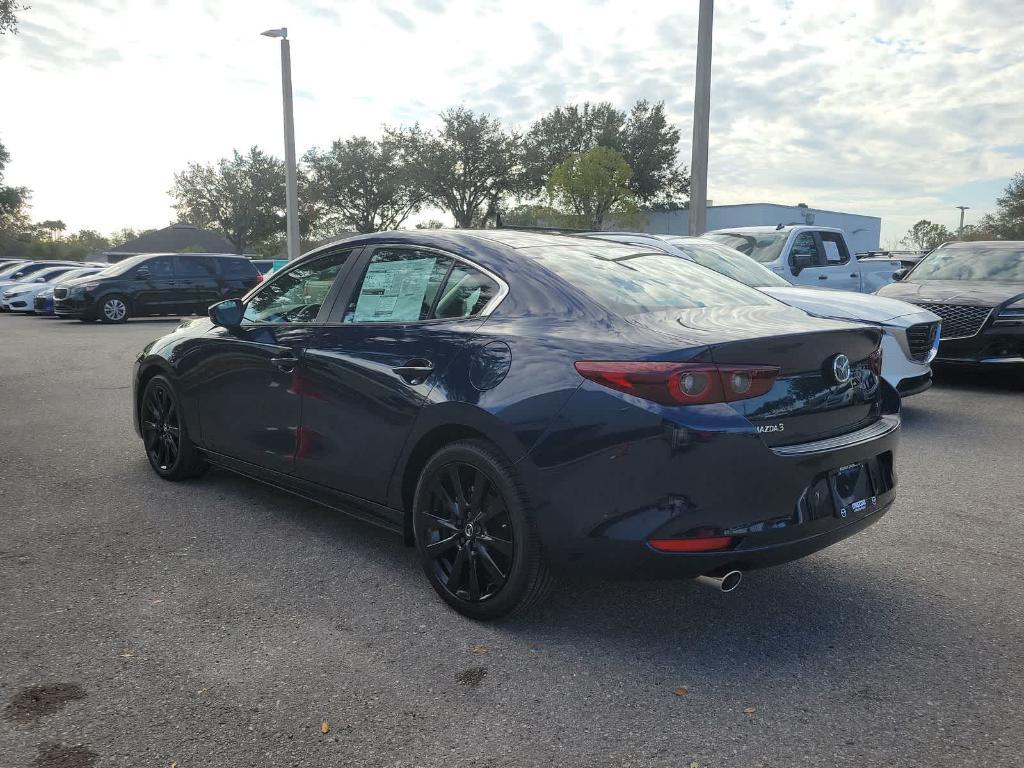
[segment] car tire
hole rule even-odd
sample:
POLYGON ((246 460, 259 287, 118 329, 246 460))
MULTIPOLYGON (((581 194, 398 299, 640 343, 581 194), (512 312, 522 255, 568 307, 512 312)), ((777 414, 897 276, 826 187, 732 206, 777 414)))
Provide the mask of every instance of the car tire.
POLYGON ((544 596, 551 584, 551 573, 543 554, 529 500, 515 467, 491 444, 482 440, 468 440, 446 446, 433 455, 421 471, 414 496, 413 527, 416 549, 425 574, 440 597, 459 613, 476 620, 492 620, 524 612, 544 596))
POLYGON ((162 479, 176 481, 198 476, 205 472, 208 465, 188 436, 185 420, 178 396, 170 380, 162 375, 157 375, 148 381, 138 404, 140 425, 147 457, 152 468, 162 479))
POLYGON ((99 303, 99 317, 102 322, 110 324, 126 322, 129 316, 129 302, 124 296, 117 294, 112 294, 103 298, 99 303))

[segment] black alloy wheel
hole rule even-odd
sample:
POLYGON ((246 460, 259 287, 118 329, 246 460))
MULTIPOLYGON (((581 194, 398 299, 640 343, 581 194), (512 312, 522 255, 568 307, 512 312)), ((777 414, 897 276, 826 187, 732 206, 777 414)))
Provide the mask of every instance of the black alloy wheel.
POLYGON ((187 435, 177 398, 168 379, 163 376, 156 376, 147 383, 140 406, 140 424, 148 460, 154 470, 164 479, 175 480, 193 476, 202 472, 206 467, 187 435))
POLYGON ((492 446, 481 441, 467 441, 442 449, 427 464, 421 476, 416 494, 413 522, 417 548, 426 574, 439 595, 455 609, 472 618, 491 619, 525 609, 546 590, 549 579, 522 490, 518 486, 512 467, 492 446))

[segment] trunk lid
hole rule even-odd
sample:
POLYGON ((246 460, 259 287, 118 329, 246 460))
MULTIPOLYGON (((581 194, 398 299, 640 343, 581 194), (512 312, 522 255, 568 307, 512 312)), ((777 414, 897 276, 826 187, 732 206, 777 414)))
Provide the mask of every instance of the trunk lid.
POLYGON ((868 358, 878 349, 882 331, 872 326, 812 317, 799 310, 779 305, 757 305, 675 310, 633 316, 633 322, 692 344, 706 345, 712 361, 718 365, 758 365, 779 367, 779 374, 769 392, 757 397, 729 403, 757 427, 767 445, 787 445, 827 438, 859 429, 878 420, 881 413, 881 380, 870 370, 868 358), (840 354, 849 360, 849 379, 843 379, 843 366, 839 366, 839 377, 834 362, 840 354))

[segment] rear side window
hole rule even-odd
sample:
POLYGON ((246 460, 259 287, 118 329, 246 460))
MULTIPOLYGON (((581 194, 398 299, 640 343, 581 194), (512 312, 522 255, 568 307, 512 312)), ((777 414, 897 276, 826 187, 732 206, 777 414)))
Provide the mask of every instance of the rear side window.
POLYGON ((436 318, 456 318, 469 317, 480 313, 499 293, 499 285, 492 279, 475 268, 457 261, 452 268, 438 298, 433 315, 436 318))
POLYGON ((229 278, 249 278, 255 275, 258 271, 254 263, 242 258, 226 258, 220 260, 221 267, 225 276, 229 278))
POLYGON ((526 248, 521 252, 536 259, 539 264, 553 272, 606 309, 624 315, 670 309, 747 305, 763 305, 776 303, 763 293, 685 259, 663 253, 639 250, 634 246, 597 242, 587 246, 550 246, 526 248))
POLYGON ((410 248, 380 248, 374 252, 358 289, 353 295, 345 312, 344 322, 413 322, 429 318, 454 259, 434 252, 410 248))
POLYGON ((825 260, 826 264, 834 265, 839 264, 845 264, 849 262, 850 256, 843 238, 840 234, 829 232, 821 232, 820 236, 824 250, 825 260))
POLYGON ((213 259, 201 257, 175 257, 175 273, 177 277, 186 278, 208 278, 215 277, 217 273, 216 265, 213 259))

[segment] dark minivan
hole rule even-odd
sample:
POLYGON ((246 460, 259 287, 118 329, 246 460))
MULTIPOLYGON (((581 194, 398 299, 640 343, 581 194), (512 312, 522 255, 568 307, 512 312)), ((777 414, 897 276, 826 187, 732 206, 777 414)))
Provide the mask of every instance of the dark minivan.
POLYGON ((260 273, 248 258, 229 254, 141 254, 124 260, 98 273, 62 284, 54 290, 54 311, 57 316, 91 322, 97 320, 107 323, 125 322, 130 316, 194 314, 204 314, 210 305, 225 299, 241 297, 261 281, 260 273))

